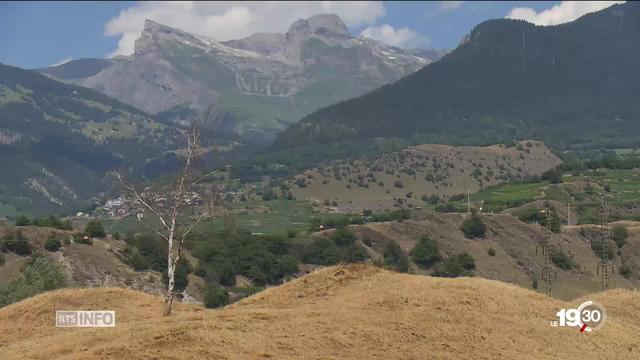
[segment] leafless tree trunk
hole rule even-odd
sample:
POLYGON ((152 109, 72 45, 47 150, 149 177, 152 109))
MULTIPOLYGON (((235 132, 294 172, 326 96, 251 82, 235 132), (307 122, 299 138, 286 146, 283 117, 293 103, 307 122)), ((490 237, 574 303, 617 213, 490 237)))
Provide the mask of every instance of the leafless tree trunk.
POLYGON ((122 188, 124 195, 143 208, 161 222, 161 230, 154 229, 155 233, 162 237, 168 244, 167 266, 168 284, 165 300, 164 316, 170 316, 175 293, 175 270, 181 255, 185 239, 200 222, 214 215, 215 200, 218 195, 217 187, 207 193, 205 208, 201 210, 185 224, 178 224, 184 208, 196 206, 187 202, 185 197, 191 195, 192 187, 201 179, 193 180, 193 167, 195 159, 201 154, 199 147, 199 132, 196 126, 193 126, 186 136, 186 146, 183 165, 176 178, 173 188, 172 200, 168 205, 168 209, 161 209, 156 203, 155 199, 159 194, 152 192, 139 192, 121 173, 115 172, 122 188))

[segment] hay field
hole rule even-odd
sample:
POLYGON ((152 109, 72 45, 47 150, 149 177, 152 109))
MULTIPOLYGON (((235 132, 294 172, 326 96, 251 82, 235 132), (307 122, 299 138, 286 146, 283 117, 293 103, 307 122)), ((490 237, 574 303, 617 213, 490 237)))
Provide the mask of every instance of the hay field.
POLYGON ((5 359, 365 359, 597 359, 640 359, 640 343, 637 335, 640 328, 640 293, 627 290, 615 290, 588 297, 602 303, 609 311, 607 323, 596 333, 584 334, 573 328, 551 328, 550 323, 559 308, 577 306, 580 300, 565 302, 512 285, 478 278, 445 279, 394 273, 363 264, 325 268, 281 286, 272 288, 221 310, 206 310, 198 306, 178 304, 172 317, 161 318, 161 298, 133 291, 113 288, 69 289, 44 294, 0 309, 0 358, 5 359), (109 309, 117 311, 117 327, 110 329, 55 329, 53 312, 57 309, 109 309))

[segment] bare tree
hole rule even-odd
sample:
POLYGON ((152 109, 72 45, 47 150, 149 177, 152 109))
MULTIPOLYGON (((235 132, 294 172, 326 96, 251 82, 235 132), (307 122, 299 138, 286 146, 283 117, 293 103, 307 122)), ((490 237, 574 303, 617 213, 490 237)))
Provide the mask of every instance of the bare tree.
POLYGON ((116 174, 124 196, 139 206, 152 216, 158 219, 161 225, 152 230, 167 242, 168 246, 167 263, 168 284, 165 299, 164 316, 170 316, 175 294, 175 270, 181 255, 186 237, 190 234, 197 225, 207 218, 214 216, 216 201, 219 192, 217 186, 212 186, 206 193, 205 206, 199 206, 189 198, 193 193, 194 185, 203 178, 195 179, 194 163, 202 153, 199 144, 200 132, 196 126, 192 126, 191 130, 186 135, 186 147, 184 151, 184 161, 176 177, 172 187, 171 193, 166 196, 167 200, 166 204, 160 204, 157 200, 162 196, 159 192, 150 190, 140 191, 117 170, 116 174))

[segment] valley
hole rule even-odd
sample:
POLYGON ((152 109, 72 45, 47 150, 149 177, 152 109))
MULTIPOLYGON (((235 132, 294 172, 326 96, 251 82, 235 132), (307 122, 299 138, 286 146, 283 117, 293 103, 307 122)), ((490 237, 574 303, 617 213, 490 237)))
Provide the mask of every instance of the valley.
POLYGON ((640 92, 640 2, 242 2, 34 3, 0 4, 0 76, 0 359, 463 359, 640 359, 640 315, 640 107, 634 95, 640 92), (116 311, 115 327, 72 329, 56 310, 116 311), (7 32, 5 13, 31 20, 7 32), (42 31, 52 20, 37 13, 41 10, 67 21, 42 31))

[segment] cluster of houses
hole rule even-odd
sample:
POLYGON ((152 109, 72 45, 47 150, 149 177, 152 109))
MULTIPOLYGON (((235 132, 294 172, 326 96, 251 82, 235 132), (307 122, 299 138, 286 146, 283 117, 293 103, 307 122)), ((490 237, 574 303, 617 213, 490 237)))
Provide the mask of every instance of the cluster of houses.
MULTIPOLYGON (((140 220, 144 215, 144 209, 142 205, 133 200, 121 196, 121 197, 106 200, 104 204, 95 209, 92 215, 96 217, 118 217, 123 218, 131 216, 136 216, 140 220)), ((171 199, 171 194, 156 195, 144 194, 143 192, 142 197, 148 200, 152 206, 158 209, 162 209, 169 206, 169 199, 171 199)), ((199 193, 195 192, 184 193, 182 201, 187 205, 202 205, 202 199, 199 193)))

